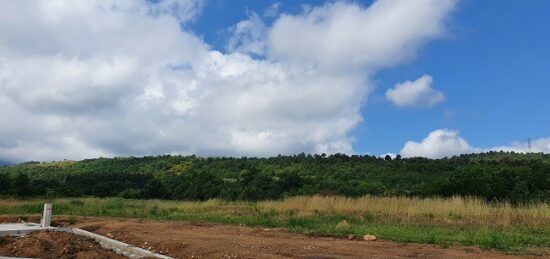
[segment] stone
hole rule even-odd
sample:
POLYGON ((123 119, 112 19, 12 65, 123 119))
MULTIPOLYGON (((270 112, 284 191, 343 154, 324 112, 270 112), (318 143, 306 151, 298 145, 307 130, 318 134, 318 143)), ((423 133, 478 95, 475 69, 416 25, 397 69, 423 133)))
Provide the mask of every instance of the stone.
POLYGON ((373 241, 377 240, 377 237, 373 235, 367 235, 369 234, 365 235, 364 234, 363 240, 368 241, 373 241))

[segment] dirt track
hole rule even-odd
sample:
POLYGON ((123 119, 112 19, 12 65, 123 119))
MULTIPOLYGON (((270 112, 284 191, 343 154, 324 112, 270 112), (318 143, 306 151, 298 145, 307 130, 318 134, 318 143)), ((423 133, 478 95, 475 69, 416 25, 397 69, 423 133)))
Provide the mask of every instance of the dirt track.
POLYGON ((469 257, 492 258, 515 257, 500 253, 483 251, 475 247, 461 247, 441 248, 432 245, 416 244, 403 244, 380 240, 372 242, 320 237, 312 237, 290 233, 284 230, 278 229, 255 228, 240 226, 232 226, 166 221, 145 221, 122 219, 107 219, 87 218, 78 220, 76 226, 138 246, 143 247, 178 258, 464 258, 469 257))
MULTIPOLYGON (((372 242, 323 237, 312 237, 290 233, 281 229, 272 229, 206 224, 172 221, 155 221, 128 219, 96 218, 78 218, 75 226, 128 243, 177 258, 473 258, 509 258, 520 257, 496 252, 484 251, 476 247, 459 247, 441 248, 433 245, 419 244, 403 244, 381 240, 372 242)), ((68 220, 57 220, 57 222, 66 225, 68 220)), ((546 253, 543 257, 550 255, 546 253)))

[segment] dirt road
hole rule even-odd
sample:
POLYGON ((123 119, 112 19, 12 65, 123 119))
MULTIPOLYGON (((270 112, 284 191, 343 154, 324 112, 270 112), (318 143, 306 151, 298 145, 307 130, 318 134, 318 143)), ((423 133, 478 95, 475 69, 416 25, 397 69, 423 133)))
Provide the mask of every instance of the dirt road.
POLYGON ((470 258, 474 257, 483 258, 511 258, 518 257, 495 252, 483 251, 476 247, 459 247, 441 248, 433 245, 417 244, 403 244, 381 240, 372 242, 321 237, 312 237, 290 233, 281 229, 256 228, 241 226, 233 226, 167 221, 144 221, 129 219, 79 218, 76 226, 138 246, 178 258, 470 258))
MULTIPOLYGON (((158 221, 110 218, 79 217, 73 226, 78 227, 137 246, 177 258, 519 258, 519 256, 490 251, 484 251, 476 247, 465 247, 461 246, 445 248, 424 244, 404 244, 381 240, 371 241, 350 240, 326 237, 313 237, 291 233, 282 229, 275 229, 195 223, 176 221, 158 221)), ((68 218, 59 217, 54 219, 54 223, 66 225, 70 224, 68 218)), ((14 217, 0 217, 0 222, 15 221, 14 217)), ((550 255, 547 251, 539 256, 532 255, 529 257, 548 258, 550 255)), ((34 219, 28 218, 29 222, 34 219)))

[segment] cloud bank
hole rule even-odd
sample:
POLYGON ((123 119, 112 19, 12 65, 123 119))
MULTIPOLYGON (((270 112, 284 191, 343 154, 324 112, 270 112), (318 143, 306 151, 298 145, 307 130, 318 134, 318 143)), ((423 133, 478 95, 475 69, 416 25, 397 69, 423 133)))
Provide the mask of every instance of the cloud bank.
POLYGON ((420 142, 408 141, 400 152, 403 157, 420 157, 435 158, 450 157, 455 155, 474 152, 475 149, 468 144, 467 141, 460 137, 457 131, 446 129, 439 129, 429 133, 429 135, 420 142))
POLYGON ((456 156, 462 154, 495 151, 502 151, 524 153, 550 153, 550 138, 542 138, 533 140, 530 147, 526 142, 514 142, 507 146, 503 146, 488 148, 484 148, 472 147, 465 139, 460 136, 458 131, 447 129, 439 129, 430 132, 428 136, 419 142, 411 141, 406 142, 400 153, 404 157, 423 157, 435 159, 439 158, 456 156))
POLYGON ((441 92, 432 88, 433 79, 430 75, 425 75, 414 81, 408 81, 398 84, 392 89, 388 89, 386 93, 386 99, 390 101, 397 106, 401 106, 430 107, 443 101, 446 97, 441 92))
POLYGON ((350 133, 362 119, 360 108, 372 89, 369 79, 376 71, 412 59, 424 44, 444 34, 446 21, 455 4, 455 0, 380 0, 367 7, 348 2, 336 2, 313 7, 296 14, 281 14, 269 25, 254 16, 234 26, 234 33, 225 52, 213 49, 196 34, 185 29, 185 24, 198 18, 203 1, 189 0, 136 1, 132 0, 48 1, 29 0, 15 1, 0 0, 0 107, 2 119, 0 126, 0 158, 13 161, 75 159, 101 156, 175 153, 207 155, 249 155, 260 156, 302 152, 353 152, 350 133))
POLYGON ((531 141, 531 145, 528 144, 527 141, 516 141, 507 146, 500 146, 491 148, 492 151, 504 151, 524 153, 532 152, 537 153, 550 153, 550 138, 540 138, 531 141))

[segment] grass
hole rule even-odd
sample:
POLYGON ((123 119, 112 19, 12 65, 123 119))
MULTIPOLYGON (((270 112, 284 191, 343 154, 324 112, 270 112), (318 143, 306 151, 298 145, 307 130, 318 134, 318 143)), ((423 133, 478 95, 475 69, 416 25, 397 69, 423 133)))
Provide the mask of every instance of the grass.
MULTIPOLYGON (((517 252, 525 251, 531 248, 550 250, 550 204, 535 204, 519 207, 514 207, 507 203, 490 204, 476 198, 429 198, 425 199, 398 197, 366 197, 356 198, 312 196, 309 197, 294 197, 279 201, 269 201, 253 203, 212 200, 201 202, 168 201, 154 200, 127 200, 119 198, 69 198, 53 200, 56 215, 143 218, 161 220, 178 220, 199 221, 228 224, 243 224, 252 226, 283 227, 295 232, 316 235, 344 235, 353 234, 357 236, 372 234, 381 238, 401 242, 431 243, 443 246, 458 245, 476 245, 483 248, 517 252), (349 227, 336 227, 338 223, 344 219, 349 223, 349 227)), ((0 204, 0 214, 22 215, 35 214, 41 211, 45 200, 39 199, 27 200, 1 199, 0 204)))

